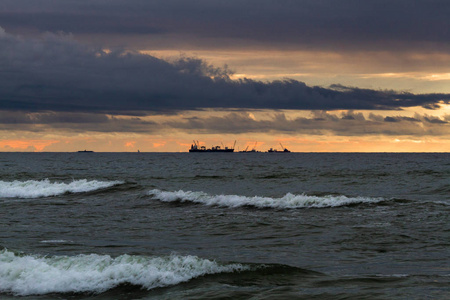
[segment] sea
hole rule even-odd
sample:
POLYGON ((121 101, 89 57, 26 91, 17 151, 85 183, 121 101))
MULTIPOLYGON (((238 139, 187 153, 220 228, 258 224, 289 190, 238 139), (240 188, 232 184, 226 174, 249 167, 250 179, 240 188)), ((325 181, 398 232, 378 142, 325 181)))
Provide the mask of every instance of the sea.
POLYGON ((0 153, 0 299, 42 300, 53 299, 450 299, 450 153, 97 153, 0 153))

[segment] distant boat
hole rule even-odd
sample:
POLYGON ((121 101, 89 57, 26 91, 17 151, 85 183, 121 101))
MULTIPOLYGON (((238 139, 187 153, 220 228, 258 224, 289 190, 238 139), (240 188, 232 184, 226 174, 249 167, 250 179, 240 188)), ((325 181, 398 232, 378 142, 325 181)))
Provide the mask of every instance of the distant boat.
POLYGON ((206 148, 205 146, 200 146, 198 141, 194 141, 194 144, 191 144, 191 149, 190 147, 189 152, 218 152, 227 153, 234 152, 234 145, 232 149, 227 147, 222 148, 219 146, 214 146, 210 148, 206 148))
POLYGON ((78 153, 92 153, 95 151, 87 150, 80 150, 82 151, 78 151, 78 153))
POLYGON ((290 153, 291 151, 286 148, 280 143, 281 146, 283 150, 281 151, 279 151, 275 149, 270 148, 268 151, 268 153, 290 153))
POLYGON ((267 152, 270 153, 290 153, 291 151, 286 148, 285 147, 283 151, 278 151, 280 150, 270 148, 267 152))
POLYGON ((255 142, 255 145, 252 150, 248 150, 248 146, 244 149, 246 150, 240 151, 238 152, 240 153, 258 153, 262 151, 257 151, 256 148, 257 142, 255 142))
POLYGON ((254 149, 250 150, 247 150, 239 151, 239 153, 259 153, 262 151, 258 151, 254 149))

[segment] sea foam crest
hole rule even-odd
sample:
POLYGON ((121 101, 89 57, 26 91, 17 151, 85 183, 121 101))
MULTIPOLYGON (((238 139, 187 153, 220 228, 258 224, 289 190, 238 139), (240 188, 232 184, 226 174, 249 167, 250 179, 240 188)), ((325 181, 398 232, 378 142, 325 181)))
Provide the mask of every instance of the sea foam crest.
POLYGON ((280 198, 262 197, 259 196, 249 197, 237 195, 211 195, 203 192, 181 191, 171 192, 155 189, 148 192, 155 199, 166 202, 172 202, 179 201, 183 202, 187 201, 209 205, 215 205, 225 207, 232 207, 252 206, 258 208, 292 209, 299 208, 317 208, 336 207, 362 203, 376 203, 386 200, 382 198, 354 197, 347 197, 342 195, 336 196, 331 195, 325 196, 310 196, 302 194, 298 195, 288 193, 284 196, 280 198))
POLYGON ((5 249, 0 252, 0 292, 12 293, 19 296, 36 295, 51 293, 81 293, 85 292, 96 293, 104 292, 121 284, 131 284, 141 286, 147 289, 169 286, 188 281, 196 277, 208 274, 223 273, 248 270, 250 267, 237 264, 221 265, 213 261, 192 256, 173 255, 165 257, 152 257, 125 255, 114 258, 107 255, 98 255, 94 254, 73 256, 42 257, 34 256, 19 256, 5 249))
POLYGON ((52 182, 47 179, 38 181, 34 180, 20 181, 13 181, 9 182, 5 181, 0 181, 0 198, 37 198, 61 195, 67 193, 74 193, 87 192, 110 187, 119 184, 123 184, 123 181, 103 181, 80 179, 82 180, 74 180, 70 183, 58 182, 52 182))

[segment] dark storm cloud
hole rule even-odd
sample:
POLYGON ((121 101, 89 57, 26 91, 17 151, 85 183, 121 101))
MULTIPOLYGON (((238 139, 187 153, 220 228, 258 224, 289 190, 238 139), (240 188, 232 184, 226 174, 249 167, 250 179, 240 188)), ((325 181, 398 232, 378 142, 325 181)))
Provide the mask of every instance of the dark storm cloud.
POLYGON ((105 52, 100 49, 93 49, 77 42, 67 35, 47 34, 38 39, 15 37, 0 29, 0 110, 80 112, 91 112, 136 115, 143 115, 155 112, 169 112, 210 108, 309 109, 331 110, 336 109, 396 109, 420 105, 435 109, 441 102, 450 103, 450 94, 423 94, 417 95, 409 93, 354 88, 337 85, 328 88, 308 86, 302 82, 291 80, 264 82, 247 79, 231 80, 227 69, 214 67, 199 59, 191 58, 183 58, 170 62, 147 55, 122 51, 105 52))
POLYGON ((435 50, 438 45, 448 47, 450 43, 450 6, 447 0, 364 0, 322 0, 230 0, 226 1, 200 0, 193 1, 175 0, 146 1, 142 0, 99 0, 77 1, 29 0, 2 0, 0 7, 0 26, 15 32, 26 31, 41 31, 101 34, 150 34, 175 36, 184 42, 197 43, 201 40, 211 39, 210 46, 222 39, 235 43, 254 41, 260 45, 289 44, 294 47, 321 48, 339 47, 358 49, 362 47, 366 50, 407 49, 413 45, 418 48, 425 47, 435 50))
POLYGON ((122 17, 120 23, 108 16, 84 15, 75 15, 68 13, 57 13, 59 14, 44 12, 46 13, 0 13, 0 19, 4 28, 27 28, 42 31, 47 31, 56 32, 61 31, 73 33, 101 33, 124 34, 161 34, 165 32, 162 28, 137 24, 132 20, 128 20, 122 17))

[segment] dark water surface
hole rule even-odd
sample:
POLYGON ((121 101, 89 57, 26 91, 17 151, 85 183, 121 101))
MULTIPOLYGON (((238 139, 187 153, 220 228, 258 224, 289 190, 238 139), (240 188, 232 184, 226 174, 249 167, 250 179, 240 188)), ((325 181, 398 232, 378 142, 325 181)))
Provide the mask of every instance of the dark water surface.
POLYGON ((450 299, 450 294, 450 154, 392 154, 230 153, 0 153, 0 299, 314 299, 450 299))

